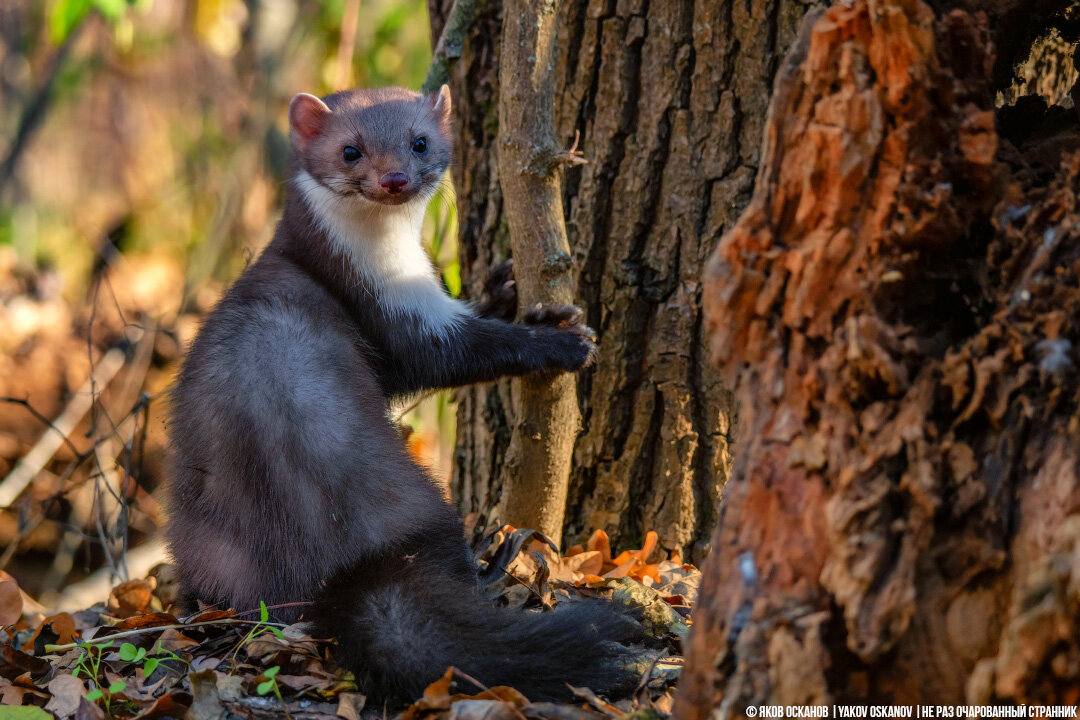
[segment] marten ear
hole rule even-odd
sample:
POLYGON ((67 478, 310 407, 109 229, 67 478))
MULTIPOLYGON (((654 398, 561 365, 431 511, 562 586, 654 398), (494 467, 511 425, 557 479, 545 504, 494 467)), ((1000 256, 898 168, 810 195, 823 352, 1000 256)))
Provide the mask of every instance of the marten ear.
POLYGON ((300 139, 305 141, 316 135, 320 134, 324 127, 326 119, 332 112, 327 105, 319 98, 307 93, 299 93, 292 98, 289 109, 290 126, 300 139))
POLYGON ((451 99, 450 90, 447 84, 443 84, 437 92, 428 96, 428 101, 431 106, 432 110, 436 116, 445 119, 449 117, 451 110, 451 99))

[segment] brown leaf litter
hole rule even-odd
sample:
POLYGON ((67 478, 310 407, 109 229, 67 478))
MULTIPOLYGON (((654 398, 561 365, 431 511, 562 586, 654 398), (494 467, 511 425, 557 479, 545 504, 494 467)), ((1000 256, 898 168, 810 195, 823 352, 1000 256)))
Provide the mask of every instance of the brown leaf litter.
MULTIPOLYGON (((0 704, 39 708, 26 717, 90 720, 113 717, 135 720, 183 716, 197 720, 286 716, 294 720, 386 718, 387 708, 367 706, 351 674, 335 665, 330 640, 310 638, 303 622, 288 626, 267 622, 261 608, 246 612, 210 608, 184 619, 169 612, 175 593, 167 568, 157 567, 148 578, 116 585, 107 601, 80 612, 45 614, 24 597, 13 577, 0 574, 0 704)), ((610 703, 587 688, 574 688, 580 704, 533 703, 513 688, 488 686, 452 667, 415 702, 397 716, 397 720, 595 720, 628 716, 666 716, 681 666, 680 647, 697 593, 699 570, 672 559, 656 560, 656 533, 649 533, 642 548, 612 555, 608 535, 598 530, 586 544, 561 552, 538 532, 505 526, 483 534, 475 544, 482 577, 496 601, 529 612, 588 597, 607 597, 622 605, 669 649, 663 658, 642 669, 642 680, 634 697, 610 703)))

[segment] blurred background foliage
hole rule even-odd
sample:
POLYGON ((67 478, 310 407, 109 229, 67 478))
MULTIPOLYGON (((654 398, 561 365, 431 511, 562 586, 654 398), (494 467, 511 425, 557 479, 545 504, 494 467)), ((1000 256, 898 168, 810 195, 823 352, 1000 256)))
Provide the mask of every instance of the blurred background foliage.
MULTIPOLYGON (((352 86, 421 85, 432 53, 425 0, 5 0, 0 5, 0 396, 0 508, 0 564, 47 604, 61 602, 65 587, 102 567, 123 575, 132 545, 149 543, 160 523, 168 386, 203 314, 273 235, 288 169, 287 104, 295 91, 326 93, 352 86), (101 362, 111 348, 124 360, 113 374, 101 362), (80 395, 90 393, 86 411, 79 415, 80 395)), ((404 419, 414 427, 410 446, 442 478, 449 472, 454 412, 443 394, 420 402, 404 419)), ((425 237, 452 293, 460 288, 456 262, 456 219, 449 185, 430 209, 425 237)))

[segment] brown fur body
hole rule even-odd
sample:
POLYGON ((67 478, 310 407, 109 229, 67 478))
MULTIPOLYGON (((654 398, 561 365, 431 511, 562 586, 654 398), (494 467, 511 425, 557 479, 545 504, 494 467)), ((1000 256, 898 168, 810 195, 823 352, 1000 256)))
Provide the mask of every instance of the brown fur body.
MULTIPOLYGON (((450 664, 476 671, 484 683, 516 682, 539 698, 565 695, 565 680, 613 687, 628 679, 607 660, 621 657, 633 630, 623 616, 591 604, 539 616, 497 610, 480 596, 460 519, 422 468, 413 461, 387 411, 394 396, 533 372, 574 370, 588 363, 595 350, 576 308, 541 308, 520 325, 485 317, 446 295, 418 243, 423 210, 450 162, 449 95, 423 97, 400 89, 343 93, 324 100, 299 95, 291 107, 295 170, 281 222, 271 243, 210 314, 191 348, 174 392, 170 434, 175 458, 167 536, 187 599, 236 609, 315 600, 315 608, 305 616, 340 641, 342 660, 357 674, 368 693, 399 700, 410 699, 450 664)), ((274 615, 291 621, 299 612, 284 610, 274 615)))

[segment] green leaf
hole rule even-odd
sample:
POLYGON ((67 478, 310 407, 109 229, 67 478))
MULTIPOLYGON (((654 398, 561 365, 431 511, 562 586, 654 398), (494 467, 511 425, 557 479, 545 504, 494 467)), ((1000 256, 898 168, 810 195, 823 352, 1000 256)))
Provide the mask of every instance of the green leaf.
POLYGON ((446 265, 442 272, 444 281, 451 296, 456 298, 460 295, 462 285, 459 262, 455 260, 446 265))
POLYGON ((272 679, 259 683, 257 686, 257 693, 261 696, 266 695, 272 691, 275 683, 276 682, 272 679))
POLYGON ((260 622, 265 623, 269 620, 269 615, 267 607, 264 601, 260 601, 260 622))
POLYGON ((0 707, 0 720, 52 720, 53 716, 40 707, 36 706, 8 706, 6 707, 0 707))
POLYGON ((131 643, 123 642, 119 650, 119 656, 121 660, 129 662, 136 660, 138 649, 131 643))
POLYGON ((113 22, 117 20, 122 16, 126 4, 125 0, 93 0, 94 5, 104 17, 113 22))
POLYGON ((127 684, 125 681, 117 681, 108 686, 108 692, 111 694, 109 695, 118 693, 122 691, 126 688, 127 684))
POLYGON ((82 670, 81 666, 77 666, 72 672, 73 677, 78 677, 81 670, 82 670))
POLYGON ((48 21, 50 39, 56 44, 62 43, 87 14, 91 8, 92 0, 56 0, 51 9, 48 21))
POLYGON ((280 670, 280 666, 274 666, 264 671, 263 675, 269 679, 273 679, 277 675, 280 670))
POLYGON ((156 658, 149 658, 143 667, 145 677, 149 678, 157 668, 161 661, 160 659, 156 658))
POLYGON ((87 693, 86 698, 88 701, 93 702, 102 697, 103 697, 103 693, 101 689, 97 688, 87 693))
POLYGON ((285 637, 283 633, 279 628, 273 627, 269 627, 270 632, 276 637, 281 640, 285 640, 285 637))

